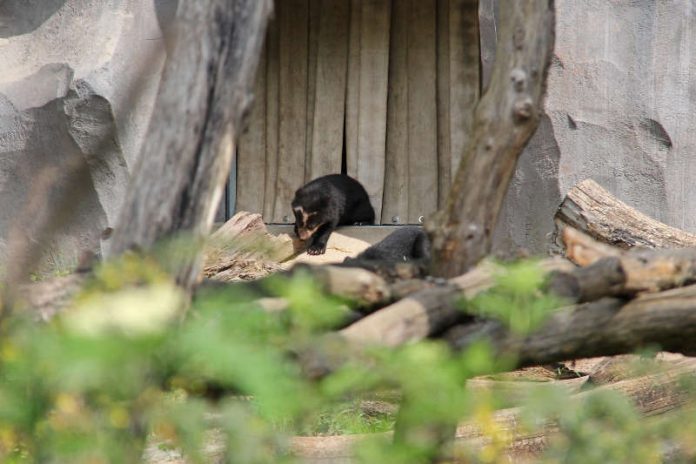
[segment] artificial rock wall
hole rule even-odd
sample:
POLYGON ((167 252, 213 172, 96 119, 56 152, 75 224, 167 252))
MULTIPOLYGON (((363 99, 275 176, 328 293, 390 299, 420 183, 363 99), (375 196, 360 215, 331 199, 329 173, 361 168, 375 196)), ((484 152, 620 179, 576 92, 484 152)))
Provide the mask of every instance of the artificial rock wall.
POLYGON ((628 1, 584 0, 556 0, 556 34, 555 55, 550 69, 544 117, 537 132, 521 157, 502 212, 497 232, 497 248, 506 250, 519 245, 534 251, 544 251, 552 226, 552 216, 566 191, 578 182, 590 177, 628 204, 663 222, 690 231, 696 231, 696 85, 696 8, 692 2, 640 0, 628 1))
MULTIPOLYGON (((164 58, 164 49, 160 21, 164 24, 170 21, 176 6, 174 0, 149 1, 131 0, 3 0, 0 4, 0 248, 4 248, 8 230, 20 214, 27 211, 30 192, 42 191, 40 183, 65 172, 65 168, 85 161, 90 174, 73 180, 80 183, 80 201, 71 201, 68 207, 75 216, 61 232, 57 252, 52 254, 55 261, 73 261, 78 249, 96 246, 101 229, 113 225, 132 168, 147 128, 164 58)), ((61 192, 56 188, 51 191, 53 199, 61 192)))

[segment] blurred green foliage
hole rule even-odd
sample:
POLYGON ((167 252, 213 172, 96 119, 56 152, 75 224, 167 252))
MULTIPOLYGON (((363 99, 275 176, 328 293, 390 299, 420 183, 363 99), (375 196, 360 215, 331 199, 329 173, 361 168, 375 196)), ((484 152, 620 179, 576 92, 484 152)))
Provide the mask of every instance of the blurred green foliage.
POLYGON ((468 311, 486 317, 498 319, 504 323, 514 332, 520 334, 525 334, 537 329, 550 313, 564 305, 564 301, 556 296, 548 294, 542 291, 545 281, 545 275, 536 260, 524 260, 504 265, 498 265, 496 269, 496 284, 492 289, 477 296, 473 300, 463 303, 468 311))
MULTIPOLYGON (((468 462, 505 462, 505 449, 511 438, 493 420, 498 401, 494 395, 474 394, 464 388, 467 378, 508 370, 511 361, 497 357, 484 342, 456 354, 439 341, 428 341, 396 349, 372 348, 320 381, 312 382, 304 376, 293 352, 319 341, 326 330, 336 326, 345 316, 345 303, 323 295, 308 275, 270 279, 265 290, 290 302, 287 310, 271 312, 258 307, 253 293, 233 287, 201 292, 186 311, 186 299, 155 260, 129 255, 99 267, 73 307, 49 323, 39 323, 21 314, 3 322, 0 335, 0 462, 103 463, 129 463, 179 449, 191 463, 205 462, 211 453, 223 461, 235 464, 293 462, 288 449, 290 435, 385 432, 396 429, 396 440, 379 433, 359 447, 356 460, 367 463, 427 463, 441 454, 442 437, 451 436, 458 422, 468 420, 478 425, 487 443, 462 454, 468 462), (361 406, 364 398, 400 406, 373 414, 361 406)), ((657 462, 662 438, 689 434, 667 422, 647 428, 630 403, 617 394, 603 394, 576 400, 556 389, 546 388, 531 394, 524 418, 530 430, 550 420, 558 421, 558 432, 545 458, 550 462, 657 462)), ((543 275, 533 262, 503 266, 496 287, 469 303, 479 314, 500 319, 522 334, 537 327, 560 302, 542 294, 543 275)))

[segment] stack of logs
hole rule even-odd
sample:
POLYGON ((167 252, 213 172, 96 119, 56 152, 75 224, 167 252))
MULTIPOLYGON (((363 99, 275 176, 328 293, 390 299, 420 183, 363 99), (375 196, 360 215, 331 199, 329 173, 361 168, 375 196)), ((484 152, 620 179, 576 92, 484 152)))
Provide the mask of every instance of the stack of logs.
MULTIPOLYGON (((449 280, 424 278, 422 265, 405 263, 371 270, 329 265, 302 268, 312 273, 328 293, 351 299, 361 308, 361 317, 326 337, 347 357, 359 352, 363 346, 374 344, 393 347, 433 337, 440 337, 456 349, 462 349, 485 334, 499 353, 515 353, 519 368, 561 363, 576 376, 569 380, 552 380, 579 396, 587 394, 579 391, 587 384, 622 392, 634 402, 638 411, 646 416, 666 413, 683 405, 689 399, 680 380, 683 375, 696 375, 696 358, 685 357, 696 354, 696 284, 696 251, 696 236, 655 221, 617 200, 590 179, 571 188, 556 214, 555 242, 564 254, 542 261, 542 268, 548 272, 548 288, 570 303, 552 313, 540 329, 524 337, 511 333, 498 321, 463 317, 459 299, 474 297, 492 287, 500 267, 487 259, 465 274, 449 280), (662 366, 661 372, 635 377, 627 367, 631 356, 617 356, 654 346, 679 355, 662 353, 650 362, 662 366)), ((297 251, 290 238, 272 238, 261 221, 248 214, 240 216, 217 233, 235 242, 234 248, 218 248, 208 258, 204 273, 211 278, 257 278, 281 269, 277 262, 297 251)), ((85 278, 78 274, 28 285, 22 293, 46 320, 68 302, 85 278)), ((550 423, 543 432, 532 436, 518 427, 518 408, 498 410, 494 416, 500 428, 512 438, 508 453, 515 463, 539 454, 557 425, 550 423)), ((309 462, 348 462, 351 446, 364 436, 354 435, 330 437, 296 437, 291 444, 296 454, 309 462)), ((300 358, 309 377, 325 375, 345 360, 328 356, 319 349, 300 358)), ((457 429, 457 443, 475 447, 486 443, 483 435, 475 424, 464 423, 457 429)), ((473 379, 467 388, 500 388, 513 392, 526 382, 473 379)), ((550 380, 554 372, 541 366, 510 374, 512 379, 550 380)), ((264 299, 260 303, 269 310, 283 310, 283 299, 264 299)), ((163 462, 153 450, 147 462, 163 462)))
MULTIPOLYGON (((568 301, 568 305, 553 312, 539 330, 523 337, 510 332, 498 321, 462 317, 462 309, 456 302, 463 297, 469 299, 490 288, 500 267, 487 259, 465 274, 450 280, 423 278, 423 268, 416 264, 403 263, 395 267, 368 269, 328 265, 303 268, 313 274, 326 292, 356 301, 364 316, 330 335, 331 343, 341 343, 341 352, 354 354, 366 345, 397 346, 436 336, 443 339, 456 349, 464 349, 485 334, 499 353, 513 353, 518 361, 517 368, 563 363, 578 377, 571 381, 557 380, 575 392, 588 381, 603 388, 621 391, 630 397, 644 416, 663 413, 682 405, 687 396, 679 388, 679 376, 686 374, 696 375, 696 360, 685 357, 696 353, 696 284, 696 244, 696 236, 655 221, 616 199, 590 179, 572 188, 555 215, 555 241, 564 254, 541 262, 548 275, 548 289, 568 301), (661 354, 652 362, 661 364, 667 369, 660 373, 630 379, 626 356, 615 356, 654 346, 680 355, 661 354)), ((295 452, 313 462, 320 462, 349 454, 348 449, 360 436, 346 437, 297 437, 294 442, 295 452)), ((516 458, 533 455, 541 450, 546 442, 546 435, 528 436, 517 429, 517 409, 498 411, 495 416, 500 426, 514 437, 509 452, 516 458)), ((323 376, 345 360, 307 353, 301 360, 309 377, 323 376)), ((474 426, 465 423, 457 431, 458 441, 474 445, 482 443, 481 432, 474 426)), ((471 382, 468 388, 486 388, 498 382, 480 379, 471 382)), ((264 299, 261 303, 269 309, 283 308, 284 301, 264 299)), ((214 263, 208 266, 208 273, 214 277, 214 263)), ((262 225, 250 228, 263 234, 262 225)), ((551 433, 555 427, 551 424, 546 432, 551 433)))

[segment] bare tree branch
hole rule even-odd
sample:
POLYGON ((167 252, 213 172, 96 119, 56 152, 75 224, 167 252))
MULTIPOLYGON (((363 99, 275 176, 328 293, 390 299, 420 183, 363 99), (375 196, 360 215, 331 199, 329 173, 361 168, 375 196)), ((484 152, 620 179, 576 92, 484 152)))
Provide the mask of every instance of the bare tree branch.
MULTIPOLYGON (((111 254, 119 254, 131 248, 149 249, 157 240, 185 230, 198 238, 208 233, 230 168, 234 150, 234 142, 242 127, 243 116, 251 107, 253 82, 272 4, 269 0, 204 0, 180 3, 178 21, 173 32, 173 45, 168 55, 148 137, 143 145, 112 241, 111 254)), ((198 277, 200 264, 200 253, 182 258, 177 274, 179 284, 190 289, 198 277)))
POLYGON ((554 9, 552 0, 503 0, 500 5, 501 19, 496 61, 489 89, 477 105, 469 147, 462 159, 445 208, 425 224, 433 242, 433 273, 445 277, 460 275, 490 252, 493 232, 504 196, 518 157, 538 125, 547 72, 554 44, 554 9))

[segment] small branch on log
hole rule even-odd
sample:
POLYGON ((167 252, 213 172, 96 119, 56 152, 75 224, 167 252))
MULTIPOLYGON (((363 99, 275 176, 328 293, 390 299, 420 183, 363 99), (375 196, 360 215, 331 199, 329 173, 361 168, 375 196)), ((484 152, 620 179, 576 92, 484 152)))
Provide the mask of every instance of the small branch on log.
POLYGON ((567 194, 555 215, 557 235, 566 227, 572 227, 588 234, 596 240, 625 249, 634 247, 655 248, 673 248, 696 247, 696 236, 657 221, 634 209, 617 199, 590 178, 572 187, 567 194))
POLYGON ((456 306, 456 300, 464 294, 472 296, 493 286, 493 266, 481 266, 446 284, 422 290, 404 298, 366 317, 339 332, 351 342, 371 343, 389 346, 397 346, 412 341, 420 340, 432 334, 445 329, 459 320, 464 315, 456 306))
POLYGON ((529 1, 507 0, 500 3, 500 36, 497 45, 495 66, 489 88, 476 107, 469 145, 462 158, 445 207, 425 223, 433 246, 433 275, 453 277, 464 273, 490 252, 492 236, 499 212, 519 155, 536 129, 539 121, 548 67, 550 63, 554 42, 554 12, 553 1, 529 1))
POLYGON ((624 304, 623 300, 607 298, 591 303, 573 306, 554 313, 540 329, 524 338, 511 333, 498 321, 481 321, 473 324, 457 326, 449 330, 444 337, 454 348, 461 349, 487 336, 496 351, 516 356, 518 366, 538 365, 579 358, 630 353, 645 347, 660 346, 663 350, 691 355, 696 354, 696 285, 657 293, 644 295, 624 304))

